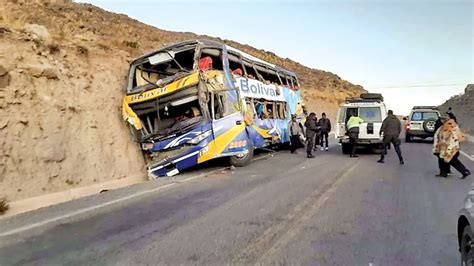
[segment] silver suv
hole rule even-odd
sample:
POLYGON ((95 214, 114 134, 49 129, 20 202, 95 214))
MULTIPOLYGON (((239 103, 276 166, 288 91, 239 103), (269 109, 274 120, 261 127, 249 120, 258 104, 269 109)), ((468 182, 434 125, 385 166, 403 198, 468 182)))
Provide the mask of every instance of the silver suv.
POLYGON ((414 106, 408 118, 403 119, 406 121, 405 128, 405 142, 411 142, 413 137, 418 137, 424 139, 434 136, 435 130, 435 125, 440 116, 439 110, 434 106, 414 106))

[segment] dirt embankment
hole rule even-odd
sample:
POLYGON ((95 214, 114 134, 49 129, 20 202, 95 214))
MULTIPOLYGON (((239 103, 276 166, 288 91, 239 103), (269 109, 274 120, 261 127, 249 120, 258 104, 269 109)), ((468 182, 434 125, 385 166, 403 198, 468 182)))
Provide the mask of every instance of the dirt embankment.
MULTIPOLYGON (((144 165, 138 148, 130 140, 127 128, 121 119, 120 106, 126 79, 128 63, 136 56, 169 43, 196 38, 212 38, 193 34, 164 31, 141 23, 126 16, 107 12, 91 5, 62 2, 45 4, 42 0, 23 3, 11 0, 3 2, 0 11, 0 196, 14 200, 132 175, 145 175, 144 165)), ((325 111, 332 117, 335 113, 337 105, 347 97, 358 95, 363 89, 348 82, 331 73, 308 68, 289 59, 279 58, 274 54, 230 41, 225 42, 256 56, 295 71, 301 80, 304 97, 310 110, 320 112, 325 111)))
POLYGON ((461 128, 470 135, 474 135, 474 84, 470 84, 466 86, 464 93, 460 95, 454 96, 441 105, 440 109, 443 113, 447 111, 450 106, 453 112, 456 116, 461 128))

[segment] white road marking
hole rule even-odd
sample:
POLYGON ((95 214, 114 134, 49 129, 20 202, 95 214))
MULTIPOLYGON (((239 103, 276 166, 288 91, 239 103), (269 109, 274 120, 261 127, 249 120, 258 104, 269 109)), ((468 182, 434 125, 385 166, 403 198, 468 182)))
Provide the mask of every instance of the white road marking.
POLYGON ((81 214, 101 208, 127 200, 134 198, 170 187, 177 185, 177 183, 172 183, 152 189, 133 194, 122 198, 117 199, 97 205, 82 209, 69 213, 39 222, 20 227, 0 234, 0 237, 11 235, 32 229, 38 227, 54 222, 72 217, 81 214))
POLYGON ((469 159, 469 160, 474 161, 474 155, 470 155, 465 152, 461 150, 460 153, 469 159))
MULTIPOLYGON (((55 217, 38 222, 27 225, 14 229, 4 232, 0 233, 0 237, 3 237, 23 232, 52 223, 58 221, 89 212, 94 210, 108 206, 148 194, 183 183, 191 181, 195 179, 207 176, 217 172, 223 171, 227 167, 222 167, 217 169, 194 176, 185 179, 180 181, 175 181, 172 183, 168 184, 155 188, 143 191, 120 198, 100 204, 85 208, 55 217)), ((256 161, 265 158, 271 155, 265 155, 253 159, 252 161, 256 161)))

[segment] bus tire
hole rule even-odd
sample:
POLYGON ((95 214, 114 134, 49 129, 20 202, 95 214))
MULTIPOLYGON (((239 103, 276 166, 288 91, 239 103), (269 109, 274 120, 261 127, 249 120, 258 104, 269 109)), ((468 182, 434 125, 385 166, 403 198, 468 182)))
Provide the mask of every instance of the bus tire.
POLYGON ((243 156, 234 155, 234 156, 229 157, 229 160, 230 164, 236 167, 243 167, 249 164, 251 161, 254 155, 254 148, 250 141, 248 139, 247 142, 248 153, 243 156))

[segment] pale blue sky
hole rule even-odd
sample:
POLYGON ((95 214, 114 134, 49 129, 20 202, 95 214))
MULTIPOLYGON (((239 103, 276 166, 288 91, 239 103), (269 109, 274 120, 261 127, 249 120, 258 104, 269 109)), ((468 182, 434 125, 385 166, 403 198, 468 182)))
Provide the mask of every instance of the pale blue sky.
POLYGON ((412 1, 404 0, 394 1, 360 0, 344 1, 208 1, 177 1, 163 0, 159 1, 143 0, 128 1, 120 0, 92 0, 79 2, 88 2, 113 12, 122 13, 145 23, 164 29, 174 31, 186 31, 229 39, 273 52, 282 57, 287 57, 313 68, 330 71, 353 83, 362 85, 371 92, 383 92, 388 107, 401 114, 407 114, 413 105, 438 105, 453 95, 461 93, 468 83, 474 83, 474 1, 467 0, 461 1, 412 1), (439 86, 447 84, 461 84, 457 85, 439 86))

